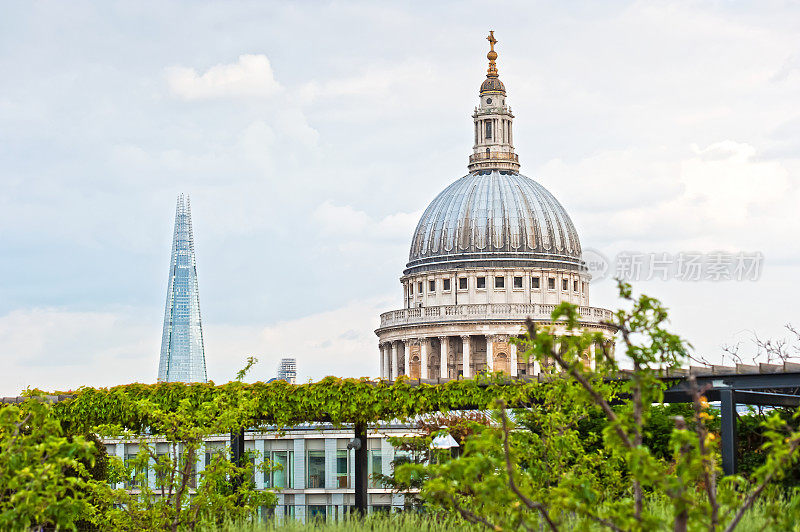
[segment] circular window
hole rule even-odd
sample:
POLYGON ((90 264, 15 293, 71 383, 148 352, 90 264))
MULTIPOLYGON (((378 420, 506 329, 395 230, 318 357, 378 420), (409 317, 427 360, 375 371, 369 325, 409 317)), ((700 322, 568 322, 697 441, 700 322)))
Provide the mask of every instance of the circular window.
POLYGON ((487 98, 486 102, 487 104, 491 104, 492 103, 492 99, 491 98, 487 98))

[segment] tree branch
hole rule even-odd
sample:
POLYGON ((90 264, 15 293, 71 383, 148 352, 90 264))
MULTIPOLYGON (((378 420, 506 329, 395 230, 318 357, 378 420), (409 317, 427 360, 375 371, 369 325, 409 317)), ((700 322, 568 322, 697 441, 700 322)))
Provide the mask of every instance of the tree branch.
POLYGON ((687 379, 691 387, 692 396, 695 421, 695 430, 698 437, 698 448, 702 456, 703 472, 703 476, 707 494, 711 505, 711 522, 708 529, 713 532, 717 530, 719 522, 719 506, 716 495, 716 475, 714 471, 714 460, 706 446, 705 442, 707 435, 707 429, 701 416, 702 410, 701 397, 702 391, 698 388, 695 376, 691 374, 687 379))
POLYGON ((472 512, 461 507, 452 495, 450 497, 450 501, 454 508, 468 521, 474 524, 482 524, 487 527, 493 530, 498 530, 498 527, 486 519, 472 512))
POLYGON ((511 462, 510 455, 509 433, 507 416, 505 410, 505 404, 501 402, 500 415, 501 415, 503 435, 504 454, 508 478, 509 486, 517 496, 529 509, 538 511, 553 532, 558 530, 557 526, 550 518, 547 512, 547 508, 541 503, 532 500, 523 494, 519 489, 513 479, 513 466, 511 462))
POLYGON ((789 452, 782 456, 776 465, 758 486, 747 498, 725 530, 724 532, 732 532, 746 512, 747 512, 758 498, 769 483, 776 474, 791 457, 794 452, 800 447, 800 435, 795 435, 790 444, 789 452))
MULTIPOLYGON (((558 364, 565 370, 589 393, 593 400, 604 412, 609 419, 613 424, 616 432, 625 445, 632 450, 634 445, 620 425, 617 417, 610 405, 600 393, 596 391, 589 381, 579 372, 565 361, 561 355, 552 350, 551 355, 558 364)), ((534 337, 536 333, 534 323, 530 318, 525 322, 530 336, 534 337)))

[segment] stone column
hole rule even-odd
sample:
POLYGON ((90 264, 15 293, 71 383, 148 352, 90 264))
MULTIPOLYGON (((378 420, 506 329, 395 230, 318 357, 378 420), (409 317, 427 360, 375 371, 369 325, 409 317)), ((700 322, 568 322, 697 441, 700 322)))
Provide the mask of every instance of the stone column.
POLYGON ((470 366, 471 361, 470 350, 470 335, 461 335, 462 343, 462 354, 463 376, 465 378, 471 378, 473 375, 470 366))
POLYGON ((421 361, 420 374, 420 378, 426 379, 429 378, 429 340, 424 337, 420 339, 420 355, 421 361))
POLYGON ((490 372, 494 371, 493 348, 493 343, 496 336, 490 335, 486 335, 486 371, 490 372))
POLYGON ((516 344, 509 342, 509 363, 510 367, 509 368, 511 376, 516 377, 518 376, 517 355, 517 348, 516 344))
POLYGON ((399 375, 399 367, 400 351, 398 347, 398 342, 394 341, 391 343, 392 355, 393 363, 391 369, 391 379, 396 380, 399 375))
POLYGON ((384 380, 385 376, 385 358, 384 356, 385 352, 385 348, 383 343, 379 343, 379 377, 384 380))
POLYGON ((383 352, 382 350, 384 371, 382 377, 382 378, 387 379, 391 378, 391 343, 384 343, 383 346, 383 352))
POLYGON ((449 361, 448 358, 448 336, 443 336, 439 337, 440 345, 440 359, 439 374, 435 377, 448 377, 447 370, 449 361))
POLYGON ((402 371, 400 371, 399 362, 398 365, 398 370, 399 374, 408 376, 410 372, 410 368, 409 367, 410 363, 409 358, 410 348, 410 340, 401 340, 402 345, 403 363, 402 371))

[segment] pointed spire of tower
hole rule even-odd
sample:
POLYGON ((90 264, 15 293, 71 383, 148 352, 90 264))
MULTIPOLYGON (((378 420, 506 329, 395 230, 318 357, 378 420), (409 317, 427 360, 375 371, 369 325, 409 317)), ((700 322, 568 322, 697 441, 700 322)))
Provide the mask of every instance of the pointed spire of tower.
POLYGON ((160 356, 158 376, 158 382, 207 382, 195 255, 191 219, 191 209, 189 199, 180 194, 177 201, 175 224, 160 356))
POLYGON ((492 77, 496 78, 499 77, 498 71, 496 67, 495 61, 498 56, 495 50, 494 51, 494 46, 498 41, 494 38, 493 31, 490 31, 489 35, 487 38, 490 44, 490 50, 487 54, 487 58, 489 61, 489 66, 487 72, 487 77, 492 77))
POLYGON ((487 39, 490 44, 490 50, 487 54, 489 65, 486 78, 480 88, 480 102, 473 115, 474 125, 474 140, 473 153, 469 158, 468 168, 470 172, 500 170, 518 172, 520 166, 518 156, 514 153, 512 128, 514 115, 506 104, 506 92, 504 84, 500 81, 496 61, 498 55, 494 48, 498 41, 491 30, 487 39))

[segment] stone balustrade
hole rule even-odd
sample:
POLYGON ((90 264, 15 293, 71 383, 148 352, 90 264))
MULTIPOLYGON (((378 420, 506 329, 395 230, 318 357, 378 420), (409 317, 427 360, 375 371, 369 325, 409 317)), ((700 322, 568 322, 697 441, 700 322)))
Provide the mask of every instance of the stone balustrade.
MULTIPOLYGON (((535 320, 549 320, 556 305, 548 304, 492 303, 486 304, 471 304, 438 306, 403 309, 386 312, 381 314, 381 328, 396 326, 432 323, 444 321, 451 322, 483 320, 514 320, 523 321, 529 317, 535 320)), ((583 322, 598 323, 611 320, 612 312, 608 309, 580 306, 578 310, 583 322)))

